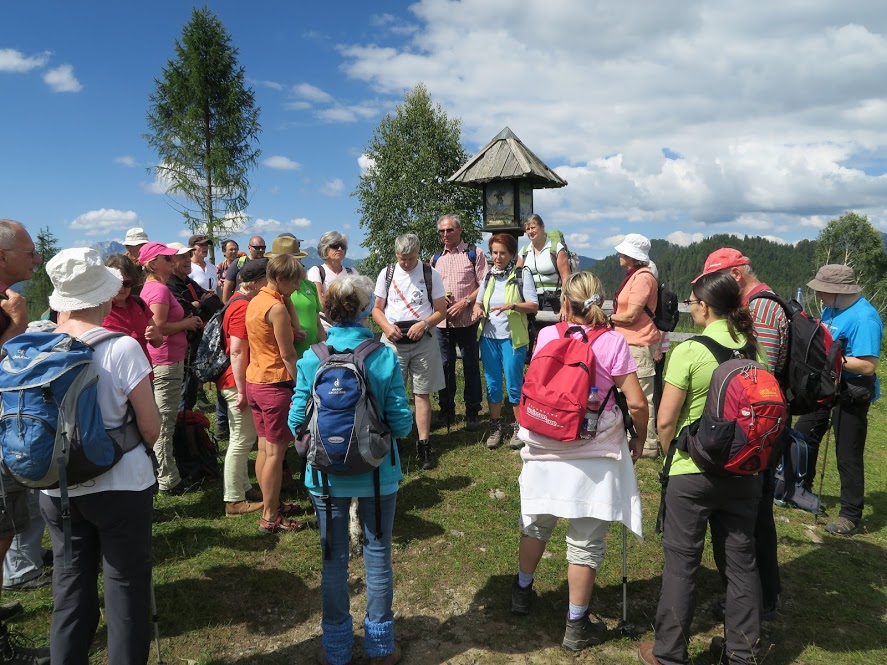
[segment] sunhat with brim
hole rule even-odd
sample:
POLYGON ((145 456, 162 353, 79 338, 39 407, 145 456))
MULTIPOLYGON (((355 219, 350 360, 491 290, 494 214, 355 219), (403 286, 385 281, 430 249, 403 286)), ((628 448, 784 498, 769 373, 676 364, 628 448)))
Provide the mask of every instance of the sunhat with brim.
POLYGON ((168 247, 160 242, 150 242, 141 247, 139 254, 139 263, 143 266, 159 256, 172 256, 178 254, 178 250, 168 247))
POLYGON ((307 252, 300 250, 300 240, 290 235, 283 235, 274 239, 271 247, 271 251, 266 253, 265 257, 272 258, 278 255, 285 254, 291 255, 297 258, 303 258, 307 256, 307 252))
POLYGON ((857 283, 855 270, 850 266, 841 264, 827 264, 819 269, 814 279, 807 283, 808 287, 816 291, 833 294, 858 294, 863 290, 857 283))
POLYGON ((46 272, 54 288, 49 298, 49 307, 58 312, 76 311, 95 307, 110 301, 120 290, 123 282, 120 271, 105 266, 98 251, 90 248, 68 248, 56 254, 46 265, 46 272))
POLYGON ((123 243, 126 246, 133 246, 140 245, 150 242, 147 235, 143 228, 136 227, 128 230, 123 243))
POLYGON ((622 242, 615 247, 616 252, 636 260, 645 262, 650 260, 649 253, 651 246, 650 240, 639 234, 632 233, 625 236, 622 242))
POLYGON ((176 255, 181 255, 191 253, 194 251, 192 247, 187 247, 181 243, 175 242, 165 244, 167 247, 176 250, 176 255))
POLYGON ((692 280, 690 284, 695 284, 701 277, 708 274, 735 267, 751 265, 750 259, 737 250, 732 248, 721 248, 711 253, 706 259, 702 273, 692 280))

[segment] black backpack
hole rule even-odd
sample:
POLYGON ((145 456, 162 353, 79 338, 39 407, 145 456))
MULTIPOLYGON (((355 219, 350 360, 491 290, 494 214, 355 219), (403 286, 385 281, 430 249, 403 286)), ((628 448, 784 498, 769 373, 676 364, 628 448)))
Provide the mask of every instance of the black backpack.
POLYGON ((202 383, 216 381, 230 365, 230 358, 225 350, 226 346, 224 338, 223 323, 225 312, 234 301, 248 299, 242 294, 235 294, 222 309, 215 313, 205 325, 201 339, 191 369, 196 379, 202 383))
POLYGON ((777 377, 781 384, 793 416, 808 414, 831 405, 839 395, 843 360, 844 340, 833 340, 830 331, 817 319, 811 318, 796 300, 786 302, 774 293, 764 291, 751 296, 749 302, 762 298, 774 301, 782 307, 788 322, 788 350, 785 365, 777 377))
POLYGON ((773 475, 773 489, 774 503, 780 506, 799 508, 817 515, 823 515, 824 511, 821 501, 818 496, 807 489, 812 483, 813 478, 808 478, 808 445, 802 434, 796 430, 792 429, 788 431, 789 441, 784 450, 782 458, 773 475))
MULTIPOLYGON (((653 320, 654 324, 659 331, 671 332, 675 330, 679 319, 678 299, 677 294, 673 291, 663 282, 657 280, 658 286, 657 297, 657 306, 655 312, 645 305, 644 309, 645 313, 653 320)), ((648 271, 653 274, 652 270, 648 271)))

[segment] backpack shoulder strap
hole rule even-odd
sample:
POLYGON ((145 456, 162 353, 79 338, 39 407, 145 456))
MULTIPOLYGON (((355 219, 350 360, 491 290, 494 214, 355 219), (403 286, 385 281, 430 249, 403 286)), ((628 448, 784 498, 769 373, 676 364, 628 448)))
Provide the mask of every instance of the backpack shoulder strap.
POLYGON ((356 360, 362 365, 364 365, 368 357, 379 348, 383 346, 382 344, 374 339, 367 339, 362 342, 354 349, 353 354, 356 360))
POLYGON ((761 291, 750 297, 748 303, 750 304, 753 300, 762 299, 770 300, 777 303, 782 308, 787 320, 791 320, 793 315, 792 309, 788 305, 782 298, 773 292, 769 291, 761 291))
MULTIPOLYGON (((515 268, 514 274, 515 274, 516 285, 521 302, 526 302, 526 299, 524 293, 523 272, 524 270, 523 266, 515 268)), ((491 276, 488 270, 487 279, 491 276)))
POLYGON ((320 281, 322 285, 325 281, 326 272, 324 267, 322 264, 318 266, 319 276, 320 274, 320 281))
POLYGON ((749 344, 739 349, 731 349, 720 344, 710 337, 702 335, 691 337, 688 341, 695 341, 703 345, 715 358, 719 364, 723 363, 736 357, 736 352, 750 359, 754 359, 753 347, 749 344), (751 357, 747 356, 751 350, 751 357))
POLYGON ((426 287, 428 298, 429 304, 433 309, 432 286, 432 266, 426 263, 423 263, 423 275, 426 287))
POLYGON ((391 263, 386 267, 385 282, 385 286, 386 308, 389 300, 389 292, 394 278, 395 264, 391 263))
POLYGON ((118 332, 110 331, 102 327, 98 327, 90 330, 81 335, 77 339, 88 346, 94 348, 99 344, 105 341, 113 338, 125 336, 124 333, 118 332))
POLYGON ((477 255, 477 247, 473 244, 469 244, 468 247, 468 252, 467 252, 469 260, 472 265, 476 265, 477 255))
POLYGON ((330 348, 327 344, 320 342, 313 344, 309 347, 317 356, 320 362, 323 363, 331 354, 330 348))
POLYGON ((431 267, 435 267, 437 262, 440 258, 442 253, 438 252, 432 256, 430 263, 431 267))

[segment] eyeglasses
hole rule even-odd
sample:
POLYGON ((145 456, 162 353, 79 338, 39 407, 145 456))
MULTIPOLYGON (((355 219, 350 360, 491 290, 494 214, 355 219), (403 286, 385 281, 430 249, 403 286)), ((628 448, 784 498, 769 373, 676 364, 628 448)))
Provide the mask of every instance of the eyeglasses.
POLYGON ((686 305, 689 306, 695 303, 695 304, 699 304, 703 302, 703 301, 696 299, 687 299, 682 302, 686 305))
POLYGON ((335 250, 346 249, 346 246, 342 243, 334 243, 329 245, 329 248, 335 250))
POLYGON ((457 230, 454 228, 443 228, 438 230, 438 234, 444 235, 449 233, 453 233, 457 230))
POLYGON ((41 257, 40 253, 34 250, 5 249, 2 251, 11 252, 22 253, 28 255, 32 260, 41 257))
POLYGON ((157 258, 161 259, 167 262, 172 262, 172 257, 168 255, 161 255, 157 257, 157 258))
POLYGON ((266 249, 266 245, 250 245, 250 247, 254 249, 263 251, 266 249))
POLYGON ((131 280, 123 280, 122 283, 122 288, 131 288, 135 286, 135 282, 131 280))

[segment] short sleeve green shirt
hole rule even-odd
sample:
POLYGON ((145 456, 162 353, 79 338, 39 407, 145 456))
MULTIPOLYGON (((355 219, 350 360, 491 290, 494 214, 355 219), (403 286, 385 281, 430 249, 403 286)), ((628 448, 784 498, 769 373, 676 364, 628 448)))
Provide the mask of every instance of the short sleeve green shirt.
MULTIPOLYGON (((672 347, 668 354, 663 380, 687 393, 685 400, 678 418, 676 433, 680 433, 683 428, 701 417, 713 374, 718 365, 717 361, 703 344, 689 340, 672 347)), ((713 339, 727 348, 736 349, 742 348, 747 342, 746 337, 738 333, 739 341, 734 340, 729 332, 726 320, 717 320, 708 325, 702 334, 713 339)), ((669 475, 682 475, 702 472, 685 451, 676 450, 669 475)), ((768 367, 766 352, 759 350, 757 359, 764 367, 768 367)))
POLYGON ((320 301, 316 285, 308 279, 303 279, 300 283, 298 289, 293 293, 291 298, 295 307, 299 320, 300 327, 306 332, 306 338, 300 342, 294 343, 298 358, 301 358, 305 351, 313 344, 318 342, 318 315, 321 310, 320 301))

